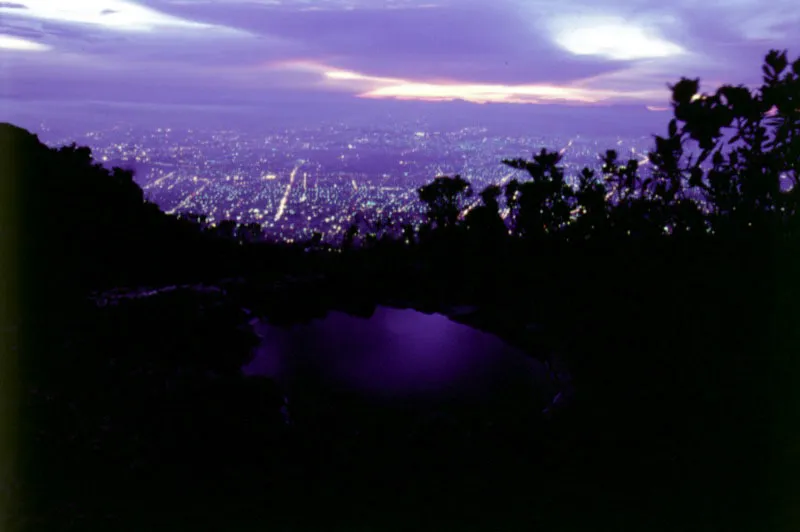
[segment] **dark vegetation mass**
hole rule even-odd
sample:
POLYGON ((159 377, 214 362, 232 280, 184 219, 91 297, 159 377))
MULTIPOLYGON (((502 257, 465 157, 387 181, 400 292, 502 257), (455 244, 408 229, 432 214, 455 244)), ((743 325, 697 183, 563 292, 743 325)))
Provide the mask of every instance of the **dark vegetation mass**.
POLYGON ((104 170, 83 147, 47 148, 32 134, 10 125, 0 126, 2 157, 3 371, 20 379, 4 380, 7 418, 20 430, 9 446, 17 465, 4 478, 5 530, 212 530, 407 529, 433 523, 441 530, 789 530, 796 526, 798 422, 797 364, 800 227, 800 64, 773 50, 766 56, 761 89, 725 85, 712 94, 699 94, 699 80, 683 79, 672 87, 673 119, 655 140, 647 173, 612 150, 602 154, 602 172, 583 169, 577 187, 567 183, 558 153, 542 149, 531 158, 502 161, 520 172, 520 179, 476 193, 462 177, 438 177, 418 191, 429 215, 422 227, 393 228, 390 221, 351 229, 338 251, 319 239, 292 245, 267 242, 257 226, 226 221, 210 229, 199 216, 167 216, 145 198, 128 170, 104 170), (287 425, 280 390, 266 378, 244 378, 239 373, 257 339, 245 325, 253 314, 285 325, 321 316, 333 308, 368 316, 377 304, 398 304, 432 312, 467 303, 479 309, 464 321, 495 333, 542 359, 556 357, 568 367, 575 395, 569 405, 514 433, 464 428, 470 422, 426 425, 409 441, 402 416, 381 412, 357 435, 343 435, 336 414, 317 405, 300 406, 287 425), (114 299, 112 290, 174 286, 172 290, 147 299, 114 299), (190 286, 217 286, 219 291, 190 290, 190 286))

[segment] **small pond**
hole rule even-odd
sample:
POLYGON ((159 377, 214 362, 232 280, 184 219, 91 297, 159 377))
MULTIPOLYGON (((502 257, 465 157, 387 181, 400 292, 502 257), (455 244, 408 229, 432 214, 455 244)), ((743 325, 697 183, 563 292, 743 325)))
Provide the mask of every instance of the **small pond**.
POLYGON ((473 406, 483 411, 512 411, 527 416, 539 412, 555 393, 544 365, 495 336, 452 321, 443 315, 422 313, 414 310, 379 307, 369 319, 332 311, 324 318, 305 324, 281 327, 259 322, 254 328, 264 341, 257 349, 255 357, 243 370, 246 374, 269 376, 281 384, 290 400, 303 396, 338 397, 345 393, 352 401, 374 404, 401 404, 413 409, 438 410, 445 405, 473 406))

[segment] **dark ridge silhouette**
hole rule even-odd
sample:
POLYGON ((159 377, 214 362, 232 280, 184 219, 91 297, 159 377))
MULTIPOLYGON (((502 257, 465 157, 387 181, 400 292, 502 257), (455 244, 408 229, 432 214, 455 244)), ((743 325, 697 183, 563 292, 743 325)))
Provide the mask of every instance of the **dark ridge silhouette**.
POLYGON ((321 234, 294 246, 269 242, 258 226, 225 221, 208 228, 201 214, 166 215, 146 200, 128 170, 101 168, 82 147, 46 148, 34 135, 8 124, 0 125, 3 269, 3 324, 6 368, 18 374, 4 413, 17 422, 16 469, 6 488, 7 530, 348 529, 406 530, 430 525, 453 530, 790 530, 797 521, 798 367, 798 168, 800 154, 800 59, 790 64, 784 51, 766 55, 761 89, 723 86, 712 94, 698 94, 699 81, 684 78, 672 87, 673 119, 655 140, 648 167, 607 150, 599 174, 584 168, 575 186, 568 184, 559 154, 542 148, 531 157, 503 161, 521 174, 504 188, 490 186, 476 197, 464 178, 439 176, 418 191, 429 216, 419 231, 383 220, 354 222, 337 254, 321 243, 321 234), (415 421, 378 407, 361 415, 375 421, 349 433, 340 422, 354 405, 346 392, 300 404, 296 421, 287 425, 281 388, 271 380, 240 375, 258 340, 246 323, 256 315, 283 326, 310 320, 337 309, 368 318, 379 304, 452 314, 453 319, 496 334, 548 363, 563 397, 527 427, 475 429, 477 413, 415 421), (134 297, 146 288, 162 291, 149 297, 134 297), (474 311, 452 312, 460 304, 474 311))

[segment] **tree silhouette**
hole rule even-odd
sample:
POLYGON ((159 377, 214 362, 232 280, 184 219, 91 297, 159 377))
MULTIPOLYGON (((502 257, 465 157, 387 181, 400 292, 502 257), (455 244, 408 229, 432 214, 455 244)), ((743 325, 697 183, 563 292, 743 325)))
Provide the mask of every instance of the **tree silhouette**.
POLYGON ((501 194, 500 186, 492 185, 485 189, 480 193, 482 204, 474 208, 468 212, 465 218, 465 224, 468 230, 475 235, 482 242, 495 242, 504 239, 507 233, 507 229, 503 220, 500 216, 498 199, 501 194))
POLYGON ((257 222, 250 222, 252 223, 238 225, 236 229, 236 240, 241 244, 257 242, 262 238, 262 226, 257 222))
POLYGON ((666 136, 654 136, 654 147, 646 158, 651 165, 644 174, 637 158, 621 162, 613 149, 600 155, 602 176, 598 179, 592 169, 584 168, 575 187, 566 184, 559 154, 543 149, 529 161, 522 159, 503 160, 504 164, 528 172, 528 181, 511 180, 505 188, 505 197, 513 234, 528 239, 553 238, 582 241, 601 235, 653 239, 661 236, 694 237, 705 233, 732 236, 751 234, 796 234, 798 225, 796 214, 800 201, 797 166, 800 155, 800 74, 800 59, 790 65, 785 53, 773 50, 764 58, 764 85, 753 93, 745 87, 724 85, 713 94, 699 94, 699 80, 683 78, 671 87, 674 118, 669 122, 666 136), (697 156, 687 150, 686 146, 692 142, 698 150, 697 156))
POLYGON ((223 220, 219 222, 216 228, 216 234, 221 238, 232 240, 235 238, 238 225, 240 224, 234 220, 223 220))
POLYGON ((604 182, 597 179, 593 170, 583 168, 574 195, 577 205, 573 211, 575 222, 570 225, 570 231, 567 238, 572 238, 578 241, 594 238, 604 238, 607 233, 609 218, 610 204, 606 201, 607 191, 604 182))
POLYGON ((513 168, 526 170, 532 179, 512 188, 509 191, 515 196, 518 191, 519 195, 512 208, 516 208, 516 214, 514 219, 515 229, 518 235, 532 239, 538 239, 548 235, 556 234, 564 228, 569 219, 571 208, 571 190, 565 181, 563 169, 557 165, 562 157, 556 152, 548 152, 543 148, 539 154, 535 154, 532 161, 526 161, 522 159, 504 160, 503 163, 513 168))
POLYGON ((405 245, 414 245, 417 240, 417 234, 413 225, 411 224, 404 224, 402 228, 402 235, 405 245))
POLYGON ((353 224, 346 230, 344 237, 342 245, 344 249, 352 249, 355 239, 359 232, 357 225, 353 224))
POLYGON ((443 176, 435 178, 433 182, 418 189, 419 199, 427 206, 430 219, 437 229, 446 229, 454 227, 464 206, 464 201, 472 195, 471 185, 459 175, 453 177, 443 176))

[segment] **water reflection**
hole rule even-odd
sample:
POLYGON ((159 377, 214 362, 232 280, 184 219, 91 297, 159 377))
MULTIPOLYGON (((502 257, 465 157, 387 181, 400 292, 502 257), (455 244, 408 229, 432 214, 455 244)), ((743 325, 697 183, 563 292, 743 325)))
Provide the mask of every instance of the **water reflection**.
POLYGON ((372 317, 366 319, 333 312, 323 319, 306 324, 284 328, 263 324, 257 325, 257 332, 265 338, 253 361, 243 369, 246 374, 258 374, 273 377, 291 392, 344 390, 374 399, 411 400, 465 400, 491 403, 500 408, 511 405, 518 409, 521 401, 537 409, 554 392, 542 365, 494 336, 451 321, 442 315, 378 307, 372 317))

